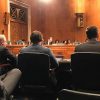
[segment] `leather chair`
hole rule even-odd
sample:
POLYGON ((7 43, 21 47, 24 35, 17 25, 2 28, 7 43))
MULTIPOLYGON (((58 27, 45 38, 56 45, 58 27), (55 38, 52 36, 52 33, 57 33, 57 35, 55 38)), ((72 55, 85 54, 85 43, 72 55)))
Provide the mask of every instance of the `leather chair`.
POLYGON ((22 72, 22 76, 20 82, 20 90, 21 94, 23 93, 25 95, 41 94, 45 94, 45 93, 49 94, 53 94, 54 92, 51 88, 49 73, 49 69, 50 63, 49 64, 50 59, 49 61, 49 56, 45 54, 41 53, 21 53, 23 54, 19 54, 18 57, 18 64, 19 68, 22 72))
POLYGON ((77 89, 79 88, 80 89, 91 90, 89 91, 94 90, 100 90, 100 53, 84 52, 80 53, 75 53, 71 55, 71 61, 72 75, 74 87, 77 89))
POLYGON ((58 94, 58 99, 56 100, 100 100, 100 94, 93 93, 83 92, 72 90, 65 89, 61 90, 58 94))

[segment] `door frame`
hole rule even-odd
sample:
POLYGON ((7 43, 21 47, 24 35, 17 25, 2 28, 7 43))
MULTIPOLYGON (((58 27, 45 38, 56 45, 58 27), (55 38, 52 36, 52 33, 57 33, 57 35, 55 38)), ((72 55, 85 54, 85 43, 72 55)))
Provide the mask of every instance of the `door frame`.
MULTIPOLYGON (((21 6, 25 8, 27 8, 28 12, 28 20, 27 18, 28 24, 28 33, 27 38, 30 43, 30 39, 31 29, 31 9, 30 5, 27 4, 16 0, 9 0, 8 3, 9 7, 8 5, 8 11, 10 14, 10 3, 15 4, 19 6, 21 6)), ((10 26, 10 22, 9 20, 8 29, 8 40, 11 41, 11 35, 10 26)))

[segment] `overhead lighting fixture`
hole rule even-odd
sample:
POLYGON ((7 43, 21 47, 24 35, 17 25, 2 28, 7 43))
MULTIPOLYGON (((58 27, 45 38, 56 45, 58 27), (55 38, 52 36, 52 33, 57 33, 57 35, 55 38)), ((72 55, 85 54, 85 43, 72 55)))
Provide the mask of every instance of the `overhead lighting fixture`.
POLYGON ((41 2, 46 3, 50 3, 52 1, 50 0, 38 0, 41 2))
POLYGON ((84 27, 84 20, 85 6, 85 0, 75 0, 75 14, 77 18, 77 26, 80 27, 84 27))
POLYGON ((84 13, 85 11, 85 0, 75 0, 75 12, 78 13, 84 13))

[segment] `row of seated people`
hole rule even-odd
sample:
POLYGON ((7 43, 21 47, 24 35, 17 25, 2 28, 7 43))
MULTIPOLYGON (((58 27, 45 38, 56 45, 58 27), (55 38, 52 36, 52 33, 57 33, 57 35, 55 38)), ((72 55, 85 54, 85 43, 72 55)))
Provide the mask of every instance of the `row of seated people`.
MULTIPOLYGON (((71 42, 69 41, 71 40, 58 41, 60 40, 57 40, 53 41, 50 42, 48 41, 43 41, 42 44, 45 45, 77 45, 81 44, 81 43, 77 41, 71 42)), ((26 42, 23 38, 22 40, 19 40, 14 43, 14 44, 21 45, 27 45, 27 46, 31 44, 30 42, 26 42)), ((7 41, 8 46, 10 44, 12 43, 9 41, 7 41)))
POLYGON ((44 41, 43 44, 50 45, 76 45, 80 44, 80 42, 76 40, 74 41, 68 40, 70 39, 62 41, 60 40, 55 40, 54 42, 52 37, 51 37, 47 40, 49 41, 44 41))
MULTIPOLYGON (((79 58, 77 59, 73 57, 77 57, 77 54, 74 56, 73 54, 71 59, 71 69, 72 69, 72 73, 71 73, 71 70, 66 70, 70 72, 67 72, 67 73, 65 72, 65 74, 63 73, 62 77, 61 78, 59 78, 60 76, 58 70, 55 70, 55 69, 60 69, 58 68, 58 62, 56 60, 51 51, 50 51, 50 49, 47 48, 45 48, 39 45, 41 45, 42 38, 43 38, 40 32, 37 31, 35 31, 31 34, 31 38, 30 39, 31 39, 31 41, 34 44, 26 48, 23 48, 20 52, 22 53, 27 53, 27 52, 30 52, 31 53, 32 52, 38 53, 39 52, 39 53, 44 53, 50 56, 49 57, 50 57, 50 63, 51 65, 50 65, 50 69, 54 69, 54 71, 57 77, 56 77, 58 82, 59 81, 57 85, 59 85, 60 84, 60 88, 65 88, 66 87, 66 88, 72 88, 70 87, 72 85, 73 86, 72 82, 73 83, 72 80, 74 78, 75 79, 74 82, 76 82, 76 85, 77 85, 77 81, 75 81, 76 80, 76 78, 79 79, 79 81, 80 83, 84 83, 84 85, 83 88, 88 88, 89 89, 89 88, 92 88, 92 89, 98 89, 99 88, 99 81, 98 80, 96 80, 97 75, 99 76, 99 68, 98 67, 96 67, 96 70, 94 70, 95 72, 94 73, 95 75, 94 75, 93 74, 91 75, 92 72, 93 72, 94 66, 96 66, 94 65, 97 62, 99 64, 99 54, 97 52, 99 52, 100 51, 100 42, 99 41, 97 41, 97 38, 98 38, 98 30, 97 27, 94 26, 89 27, 86 30, 87 39, 89 40, 86 43, 83 43, 83 44, 76 46, 76 48, 75 48, 75 52, 82 52, 81 56, 79 56, 79 58), (91 71, 89 71, 89 68, 86 66, 86 62, 91 63, 92 65, 91 65, 92 67, 91 67, 91 71), (80 58, 84 58, 82 60, 84 60, 85 62, 82 63, 83 64, 83 66, 82 65, 80 66, 79 64, 81 63, 77 61, 81 61, 81 59, 80 58), (89 54, 88 53, 85 54, 85 53, 83 53, 83 52, 95 52, 96 53, 96 55, 94 53, 93 56, 90 53, 89 54), (90 82, 87 85, 84 83, 84 81, 82 81, 82 79, 90 82), (35 36, 38 36, 39 38, 38 41, 34 40, 35 36), (92 58, 92 60, 89 59, 88 60, 86 58, 88 58, 88 57, 84 56, 88 54, 89 58, 92 58), (78 77, 78 76, 81 76, 81 75, 85 76, 85 77, 82 77, 82 78, 78 77), (77 71, 78 70, 79 72, 78 73, 74 73, 74 71, 77 71), (90 77, 87 77, 87 74, 88 76, 91 76, 91 78, 90 77), (84 75, 84 72, 86 75, 84 75), (94 85, 94 83, 97 83, 94 85), (64 87, 61 87, 61 86, 64 86, 64 87), (87 69, 85 69, 87 67, 87 69), (84 68, 83 70, 82 68, 84 68), (87 70, 87 72, 85 70, 87 70), (90 75, 88 75, 89 73, 90 75), (86 79, 86 77, 88 78, 86 79), (63 78, 62 80, 61 78, 63 78), (62 83, 61 81, 63 81, 62 83), (63 84, 63 85, 61 85, 61 84, 63 84), (85 85, 87 86, 85 87, 85 85), (97 70, 97 73, 96 73, 97 70), (63 77, 66 77, 66 78, 63 77), (96 55, 98 55, 96 56, 96 55), (75 66, 77 66, 75 67, 75 66), (81 67, 82 66, 82 68, 81 67), (79 68, 77 69, 77 68, 79 68), (75 76, 73 77, 73 76, 75 76), (89 79, 91 79, 89 80, 89 79), (68 81, 66 82, 66 81, 68 81), (90 87, 89 86, 90 85, 90 87), (33 38, 34 37, 34 38, 33 38), (41 37, 41 38, 40 37, 41 37), (49 51, 49 52, 48 52, 49 51), (86 57, 86 58, 85 58, 86 57), (74 60, 75 59, 75 60, 74 60), (92 62, 91 62, 92 61, 92 62), (55 63, 55 64, 54 64, 55 63), (98 73, 98 74, 97 74, 98 73), (60 80, 59 79, 60 79, 60 80), (64 80, 65 79, 65 80, 64 80), (93 80, 92 79, 93 79, 93 80), (94 80, 95 79, 95 80, 94 80), (94 80, 94 81, 93 80, 94 80), (92 83, 93 83, 93 84, 92 83), (90 85, 91 84, 91 85, 90 85), (64 85, 65 85, 65 86, 64 85)), ((52 80, 52 76, 50 75, 52 80)), ((55 80, 52 81, 57 82, 55 80)), ((53 79, 54 79, 54 76, 53 76, 53 79)), ((80 55, 80 54, 79 55, 80 55)), ((59 87, 59 86, 58 86, 59 87)))
MULTIPOLYGON (((65 69, 62 71, 61 72, 62 68, 60 69, 61 68, 56 68, 55 73, 56 71, 56 77, 58 82, 57 85, 59 90, 63 88, 68 88, 73 89, 77 88, 86 90, 99 90, 100 86, 98 85, 100 84, 99 77, 100 70, 99 66, 97 66, 94 64, 100 65, 100 56, 99 58, 100 54, 98 53, 96 52, 98 52, 100 43, 96 40, 98 35, 97 36, 97 32, 98 32, 96 27, 92 26, 93 27, 89 27, 86 31, 87 37, 88 37, 88 41, 85 43, 80 45, 75 48, 75 52, 79 52, 74 54, 72 54, 71 59, 71 69, 70 71, 68 67, 68 69, 65 69), (83 47, 83 52, 81 48, 83 47), (80 52, 81 52, 83 53, 78 53, 80 52), (95 70, 94 68, 95 65, 95 70), (72 69, 72 73, 71 71, 72 69), (84 49, 85 48, 87 49, 84 49), (87 51, 84 51, 85 50, 87 51), (93 53, 94 52, 96 53, 93 53), (57 70, 58 69, 60 70, 57 70)), ((55 79, 54 81, 54 76, 50 78, 53 79, 53 82, 56 83, 55 79)), ((21 50, 23 51, 23 50, 27 49, 29 48, 25 48, 21 50)), ((29 66, 24 63, 26 66, 26 67, 29 66)), ((36 62, 36 66, 37 64, 39 62, 36 62)), ((45 75, 44 74, 42 75, 47 76, 49 75, 45 75)), ((21 54, 24 55, 25 51, 24 52, 24 53, 21 54)), ((23 56, 23 59, 24 59, 25 56, 23 56)), ((46 62, 48 61, 46 60, 45 60, 46 62)), ((39 75, 38 79, 40 77, 39 75)), ((40 75, 42 76, 41 73, 40 75)), ((37 48, 36 50, 38 50, 37 48)), ((22 64, 21 62, 20 64, 22 64)), ((36 52, 35 53, 36 55, 36 52)), ((35 80, 35 77, 34 78, 35 80)))
MULTIPOLYGON (((33 44, 25 48, 22 48, 20 52, 20 54, 23 54, 28 52, 29 54, 29 52, 32 53, 43 53, 49 55, 50 59, 50 66, 49 66, 50 68, 48 69, 52 69, 49 75, 53 83, 54 86, 56 83, 56 81, 54 77, 54 73, 52 72, 56 72, 56 70, 58 67, 58 63, 55 58, 53 54, 49 48, 43 47, 41 45, 42 39, 43 41, 43 37, 41 33, 42 32, 36 31, 34 31, 31 35, 30 37, 31 41, 33 44)), ((98 44, 99 46, 100 44, 97 40, 96 40, 98 36, 98 32, 96 27, 94 26, 87 28, 86 32, 88 40, 89 41, 76 47, 75 50, 77 52, 98 52, 99 50, 98 44), (85 48, 85 49, 82 48, 86 47, 85 48), (94 46, 95 48, 92 47, 94 46)), ((7 49, 4 47, 4 43, 2 40, 0 46, 1 44, 0 48, 4 50, 1 52, 2 61, 1 59, 1 64, 6 63, 7 60, 9 59, 10 64, 14 66, 16 66, 12 64, 15 63, 14 57, 9 54, 7 49)), ((1 83, 0 85, 2 85, 2 81, 4 83, 4 87, 8 93, 8 94, 12 93, 7 91, 10 91, 6 89, 10 89, 8 88, 12 86, 7 87, 6 84, 5 86, 6 82, 5 80, 8 80, 5 78, 9 78, 6 76, 9 76, 9 71, 4 72, 4 71, 1 71, 1 83), (8 73, 6 74, 3 73, 8 73), (2 77, 3 74, 3 79, 2 77)), ((16 70, 20 72, 18 72, 18 77, 16 74, 13 80, 13 77, 12 80, 16 83, 17 83, 21 74, 20 70, 22 71, 22 75, 23 77, 24 70, 22 69, 18 70, 18 69, 16 70)), ((28 67, 26 71, 28 70, 32 63, 30 63, 25 67, 28 67)), ((21 62, 19 65, 20 65, 23 63, 21 62)), ((8 81, 7 82, 7 83, 11 84, 8 81)), ((2 69, 4 70, 5 68, 3 69, 2 67, 1 70, 2 69)), ((13 89, 15 87, 14 85, 13 89)), ((28 61, 28 56, 27 59, 28 61)), ((11 91, 14 89, 10 90, 11 91)), ((37 63, 39 63, 38 61, 37 63)), ((10 71, 12 71, 11 69, 10 71)), ((38 78, 37 76, 36 78, 38 78)), ((29 77, 28 78, 29 80, 29 77)), ((35 77, 34 78, 35 80, 35 77)), ((2 88, 1 89, 2 91, 2 88)))
MULTIPOLYGON (((1 86, 0 90, 2 91, 2 95, 5 88, 5 91, 8 93, 6 94, 11 94, 11 93, 13 90, 19 79, 20 75, 21 74, 19 74, 20 73, 22 72, 22 77, 24 74, 23 75, 24 71, 19 67, 20 70, 16 69, 16 70, 20 72, 16 72, 16 74, 19 73, 15 77, 14 76, 15 73, 13 71, 12 73, 12 68, 14 71, 14 67, 18 67, 16 65, 16 58, 10 53, 6 47, 6 45, 5 41, 3 37, 0 37, 0 41, 1 53, 0 52, 1 57, 0 55, 1 59, 0 61, 1 65, 7 64, 4 66, 6 67, 1 67, 1 72, 0 70, 1 74, 1 82, 0 86, 1 86), (8 79, 12 80, 12 81, 10 82, 9 83, 8 79), (10 76, 9 71, 11 71, 11 75, 10 76), (6 84, 9 85, 11 86, 7 86, 6 86, 6 84), (13 77, 9 77, 12 75, 13 77), (13 80, 13 82, 11 85, 11 83, 13 80), (2 83, 4 84, 2 87, 2 83), (2 88, 3 86, 4 88, 4 89, 2 88), (10 79, 11 78, 13 79, 10 79), (11 87, 11 90, 10 88, 11 87), (21 72, 20 71, 21 70, 21 72)), ((41 42, 43 39, 43 38, 40 32, 36 31, 34 31, 31 35, 30 37, 31 41, 33 44, 28 47, 24 48, 21 49, 20 53, 33 52, 38 52, 48 54, 50 58, 50 65, 47 69, 46 67, 47 70, 50 66, 50 69, 54 69, 53 70, 57 68, 58 67, 58 63, 55 58, 53 54, 49 48, 45 48, 41 46, 41 42)), ((54 85, 56 84, 56 80, 52 79, 52 75, 49 74, 50 77, 51 75, 51 80, 53 80, 54 80, 54 84, 52 81, 50 82, 54 85)), ((27 67, 30 65, 31 65, 33 64, 29 64, 27 67)), ((38 78, 35 76, 34 76, 34 77, 38 78)))

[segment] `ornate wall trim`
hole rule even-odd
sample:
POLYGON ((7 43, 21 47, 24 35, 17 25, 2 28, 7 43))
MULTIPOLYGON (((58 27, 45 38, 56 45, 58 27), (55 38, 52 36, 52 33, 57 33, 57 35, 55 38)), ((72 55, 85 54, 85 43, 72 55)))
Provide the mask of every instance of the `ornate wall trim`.
MULTIPOLYGON (((27 4, 19 1, 17 0, 10 0, 9 3, 9 11, 10 9, 10 4, 14 4, 27 9, 27 17, 28 31, 28 37, 27 35, 28 41, 30 41, 30 37, 31 29, 31 9, 30 5, 27 4)), ((9 33, 8 40, 11 40, 10 35, 9 33)), ((9 26, 9 31, 10 29, 10 28, 9 26)), ((10 23, 8 24, 10 25, 10 23)))

